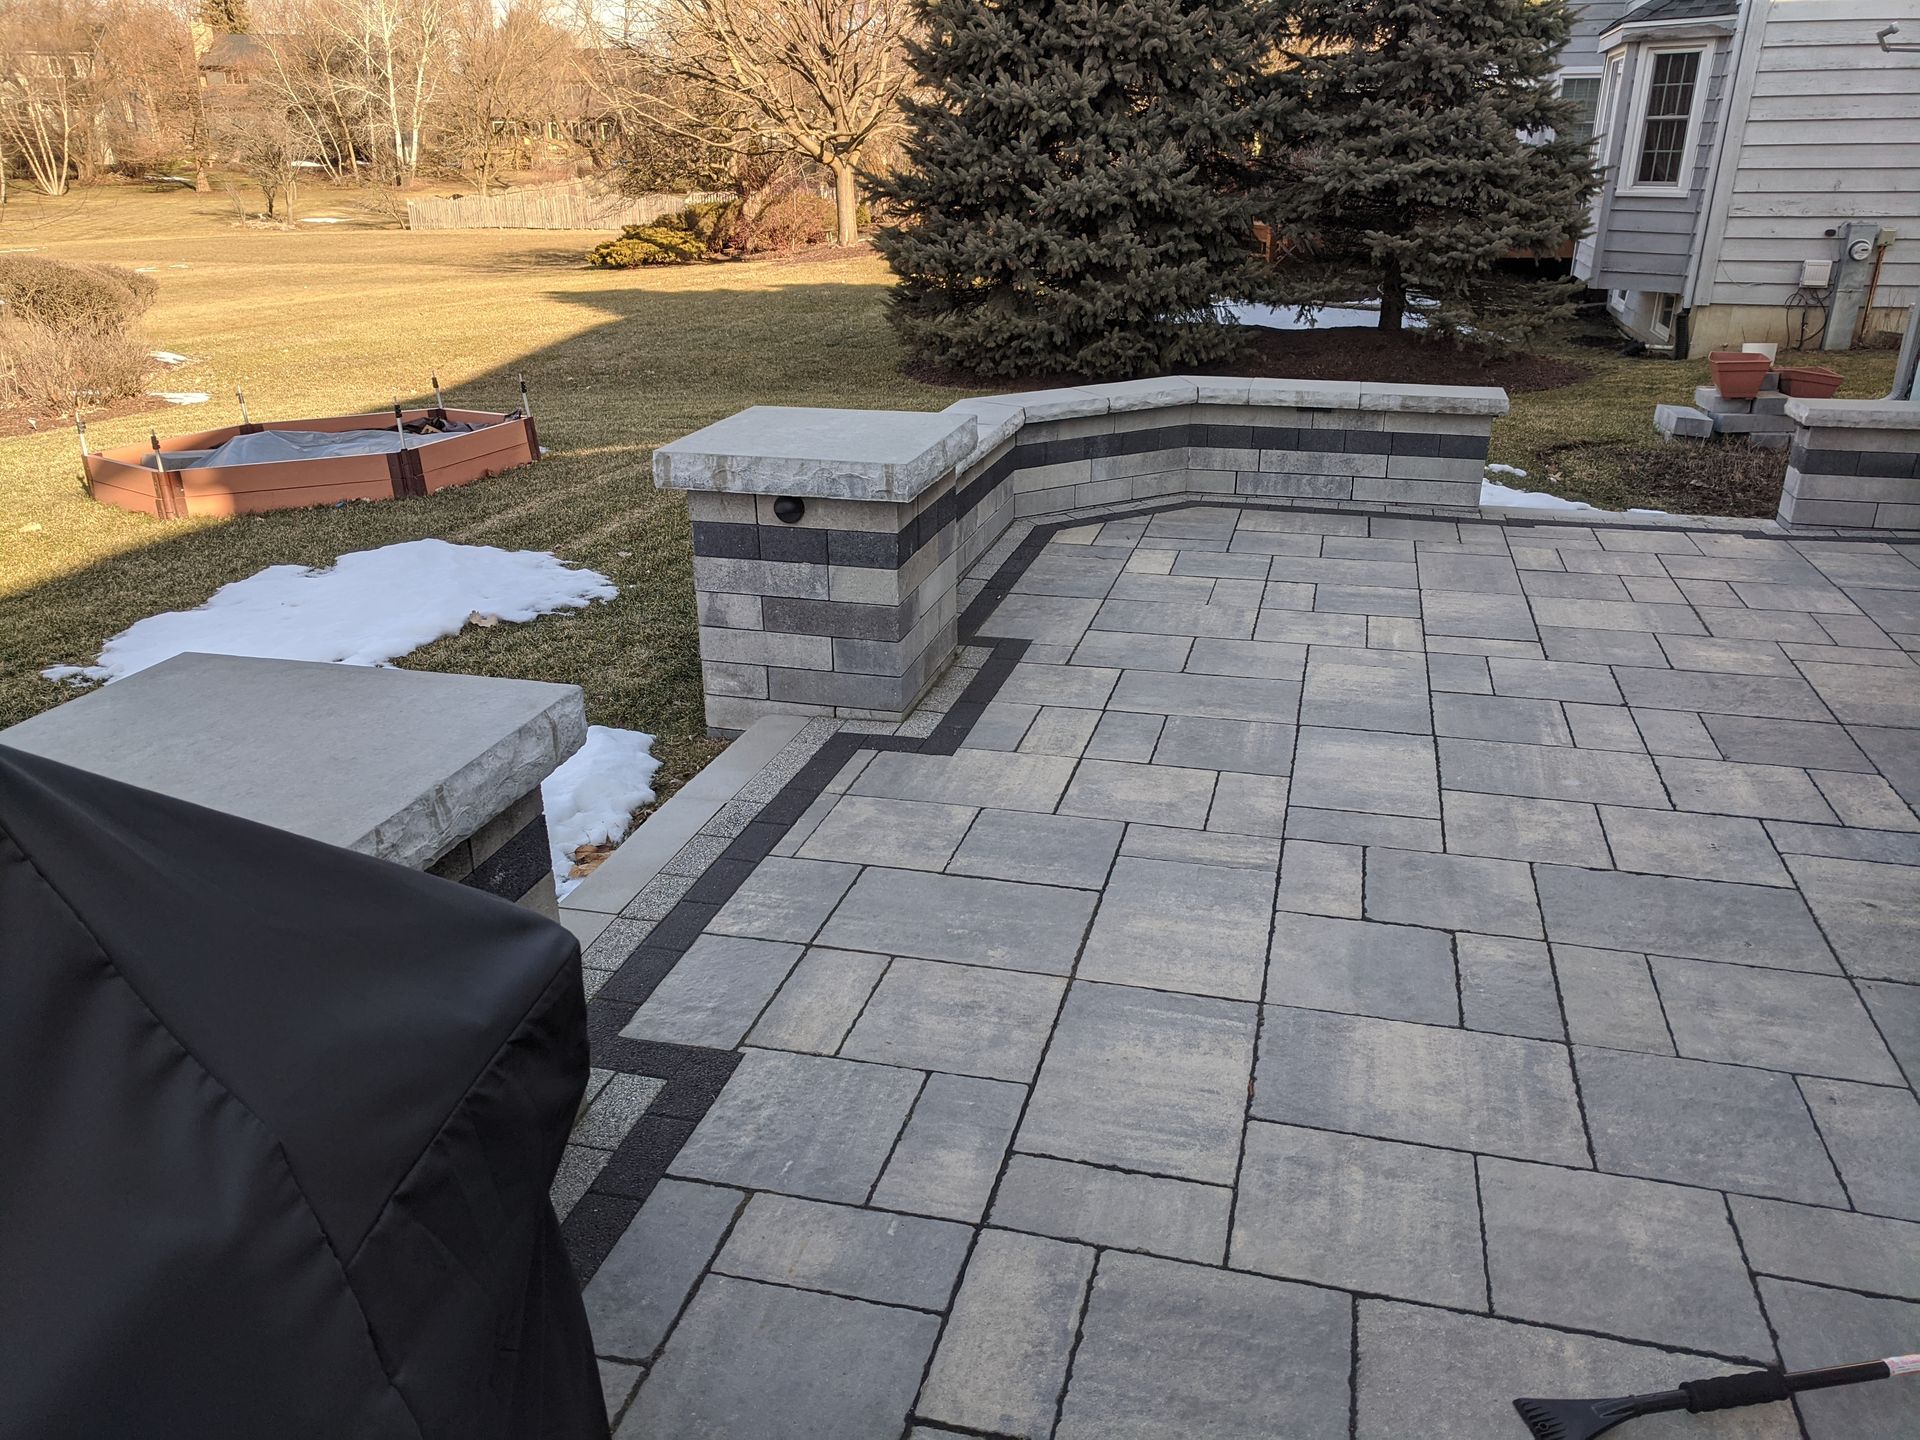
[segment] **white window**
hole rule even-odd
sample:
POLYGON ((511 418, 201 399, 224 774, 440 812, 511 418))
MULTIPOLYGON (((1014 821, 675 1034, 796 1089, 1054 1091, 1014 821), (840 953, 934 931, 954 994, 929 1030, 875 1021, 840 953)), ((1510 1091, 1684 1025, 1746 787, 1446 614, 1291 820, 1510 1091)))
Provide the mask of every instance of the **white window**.
POLYGON ((1622 158, 1622 181, 1618 193, 1650 195, 1684 195, 1691 186, 1693 155, 1705 85, 1705 47, 1649 49, 1640 57, 1632 116, 1627 129, 1628 148, 1622 158))
POLYGON ((1677 309, 1677 296, 1670 293, 1661 293, 1654 297, 1651 319, 1651 328, 1655 336, 1665 340, 1671 338, 1673 322, 1677 309))
POLYGON ((1608 60, 1600 91, 1596 113, 1595 136, 1597 142, 1603 138, 1614 128, 1614 111, 1618 107, 1624 67, 1624 55, 1615 55, 1608 60))
POLYGON ((1596 135, 1602 84, 1602 78, 1598 72, 1568 72, 1562 74, 1559 81, 1559 96, 1576 107, 1576 118, 1567 128, 1568 136, 1590 144, 1596 135))

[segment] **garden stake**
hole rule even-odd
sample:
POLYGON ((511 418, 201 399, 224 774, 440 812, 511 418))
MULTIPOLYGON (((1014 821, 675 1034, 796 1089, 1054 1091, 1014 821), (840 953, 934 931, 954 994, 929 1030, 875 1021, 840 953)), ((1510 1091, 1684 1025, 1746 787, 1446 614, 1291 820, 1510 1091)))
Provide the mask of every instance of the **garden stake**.
POLYGON ((1762 1370, 1683 1382, 1676 1390, 1598 1400, 1521 1398, 1512 1403, 1536 1440, 1590 1440, 1630 1419, 1650 1414, 1682 1410, 1695 1414, 1780 1401, 1805 1391, 1849 1385, 1920 1372, 1920 1353, 1790 1373, 1762 1370))
POLYGON ((430 377, 435 400, 435 408, 441 419, 445 419, 445 410, 440 381, 436 372, 430 377))
POLYGON ((77 391, 74 395, 74 414, 77 436, 82 462, 82 479, 84 492, 91 498, 92 488, 89 445, 87 438, 85 420, 81 410, 79 396, 77 391))
POLYGON ((238 404, 243 426, 250 426, 251 423, 243 390, 237 387, 235 393, 238 404))
POLYGON ((519 377, 519 388, 522 402, 521 409, 523 416, 530 418, 532 414, 526 379, 523 372, 519 377))

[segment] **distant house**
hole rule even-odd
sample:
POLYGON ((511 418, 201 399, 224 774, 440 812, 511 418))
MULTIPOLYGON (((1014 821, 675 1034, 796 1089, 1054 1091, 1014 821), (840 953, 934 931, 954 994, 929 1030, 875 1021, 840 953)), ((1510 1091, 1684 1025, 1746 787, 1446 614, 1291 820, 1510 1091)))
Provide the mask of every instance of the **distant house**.
POLYGON ((1901 0, 1588 0, 1562 61, 1563 95, 1584 104, 1603 179, 1594 202, 1591 234, 1574 249, 1573 269, 1591 288, 1608 292, 1608 307, 1622 328, 1653 348, 1689 356, 1751 340, 1836 348, 1903 327, 1907 310, 1920 299, 1920 3, 1901 0), (1902 29, 1883 43, 1878 33, 1899 22, 1902 29))
POLYGON ((218 33, 205 36, 206 43, 198 47, 198 68, 204 84, 211 93, 245 91, 261 71, 270 67, 272 60, 270 45, 259 37, 248 33, 218 33))

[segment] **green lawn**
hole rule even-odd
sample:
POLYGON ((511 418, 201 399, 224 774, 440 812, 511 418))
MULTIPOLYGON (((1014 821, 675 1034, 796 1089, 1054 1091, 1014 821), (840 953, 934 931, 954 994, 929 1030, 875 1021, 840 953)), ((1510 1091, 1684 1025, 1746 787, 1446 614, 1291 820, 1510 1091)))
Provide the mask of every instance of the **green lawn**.
MULTIPOLYGON (((326 564, 343 552, 418 537, 548 550, 612 576, 621 598, 576 614, 464 632, 407 657, 408 666, 574 682, 584 687, 592 721, 656 732, 669 785, 694 770, 715 748, 703 735, 685 504, 651 487, 650 448, 753 403, 939 409, 962 392, 909 381, 883 311, 889 275, 872 255, 628 272, 590 271, 578 258, 599 235, 547 232, 406 233, 366 218, 351 193, 306 192, 301 214, 346 216, 353 222, 280 231, 237 226, 226 198, 128 188, 91 190, 51 203, 15 198, 0 229, 0 249, 30 247, 52 256, 152 267, 161 293, 146 322, 152 347, 197 357, 155 387, 211 392, 211 404, 95 423, 90 438, 101 447, 144 437, 150 427, 199 428, 237 421, 234 387, 245 388, 254 418, 334 413, 422 397, 436 368, 451 402, 506 409, 524 372, 550 456, 530 469, 429 498, 218 521, 159 523, 91 503, 82 493, 71 431, 0 440, 0 725, 26 717, 72 694, 38 677, 42 666, 91 661, 103 640, 143 616, 201 603, 219 586, 275 563, 326 564)), ((1706 364, 1631 360, 1580 349, 1595 374, 1575 387, 1515 397, 1513 413, 1496 431, 1493 453, 1564 493, 1612 505, 1661 502, 1626 485, 1605 451, 1555 449, 1580 442, 1645 445, 1655 402, 1686 399, 1706 364)), ((1842 357, 1850 395, 1883 393, 1892 369, 1891 354, 1842 357)))

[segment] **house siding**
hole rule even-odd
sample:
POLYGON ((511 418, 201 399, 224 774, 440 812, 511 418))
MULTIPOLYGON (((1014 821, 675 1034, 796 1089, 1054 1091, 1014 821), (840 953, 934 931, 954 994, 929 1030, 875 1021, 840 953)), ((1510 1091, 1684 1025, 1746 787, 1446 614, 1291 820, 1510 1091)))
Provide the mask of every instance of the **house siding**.
POLYGON ((1598 46, 1598 37, 1618 21, 1634 0, 1587 0, 1574 7, 1573 22, 1569 39, 1561 53, 1560 66, 1561 70, 1598 71, 1602 64, 1602 56, 1598 46))
POLYGON ((1691 181, 1686 195, 1650 197, 1616 193, 1623 172, 1634 162, 1637 137, 1625 134, 1641 68, 1648 63, 1648 45, 1630 42, 1619 96, 1614 97, 1603 158, 1607 179, 1597 203, 1595 235, 1585 257, 1576 256, 1577 271, 1593 288, 1679 294, 1683 290, 1711 175, 1713 157, 1723 123, 1732 43, 1725 36, 1705 40, 1706 97, 1694 149, 1691 181))
POLYGON ((1730 139, 1738 148, 1719 235, 1708 234, 1697 304, 1783 307, 1799 285, 1803 260, 1837 258, 1837 243, 1826 233, 1851 220, 1877 221, 1900 235, 1887 250, 1874 303, 1887 319, 1920 300, 1920 53, 1880 51, 1874 34, 1889 22, 1902 22, 1901 42, 1920 42, 1914 0, 1773 0, 1768 6, 1744 124, 1730 139))

